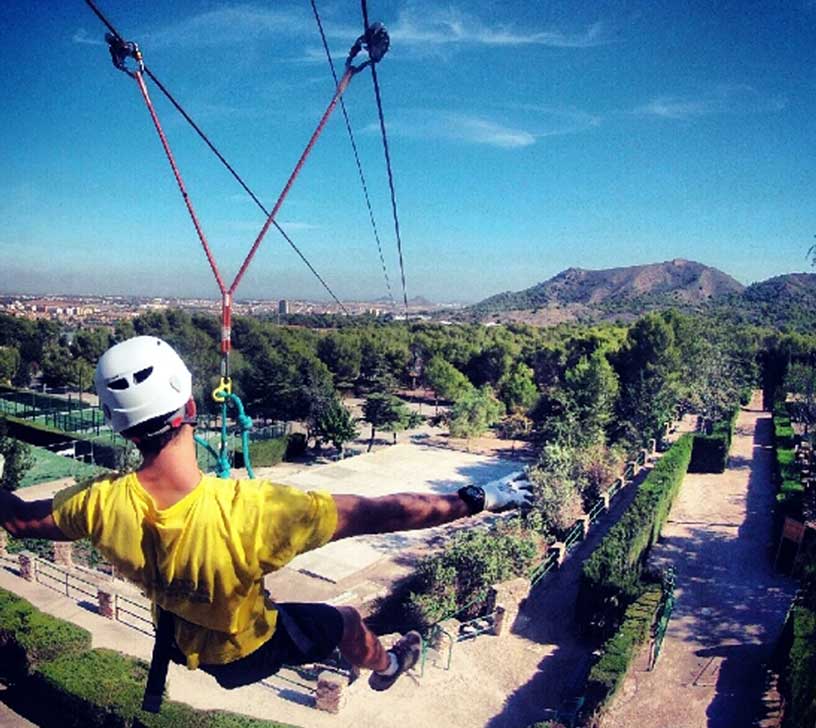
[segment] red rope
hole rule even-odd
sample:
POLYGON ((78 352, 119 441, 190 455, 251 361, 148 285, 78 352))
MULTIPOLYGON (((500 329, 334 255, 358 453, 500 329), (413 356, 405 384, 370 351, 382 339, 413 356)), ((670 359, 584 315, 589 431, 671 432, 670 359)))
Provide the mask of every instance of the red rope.
POLYGON ((177 166, 173 155, 154 108, 140 70, 133 73, 150 114, 169 162, 194 226, 217 282, 222 295, 226 293, 226 288, 196 214, 177 166))
POLYGON ((300 172, 309 154, 326 124, 338 101, 347 88, 355 71, 352 67, 349 67, 338 84, 334 95, 289 178, 278 198, 274 206, 234 279, 229 289, 229 293, 234 293, 245 272, 289 192, 296 178, 300 172))

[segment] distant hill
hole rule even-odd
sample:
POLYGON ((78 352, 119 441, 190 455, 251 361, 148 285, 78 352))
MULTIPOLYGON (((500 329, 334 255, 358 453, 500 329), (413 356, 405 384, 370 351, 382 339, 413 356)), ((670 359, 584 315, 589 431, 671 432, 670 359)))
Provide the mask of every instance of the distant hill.
POLYGON ((750 285, 738 296, 727 296, 718 300, 710 308, 719 315, 729 317, 737 321, 743 321, 761 325, 770 325, 812 333, 816 322, 816 273, 792 273, 778 276, 750 285))
POLYGON ((472 307, 473 314, 481 315, 504 311, 571 307, 582 310, 589 308, 609 311, 649 306, 656 303, 697 304, 729 294, 740 294, 744 288, 740 283, 720 270, 692 261, 676 259, 671 261, 653 264, 598 270, 569 268, 550 279, 522 291, 501 293, 486 299, 472 307))

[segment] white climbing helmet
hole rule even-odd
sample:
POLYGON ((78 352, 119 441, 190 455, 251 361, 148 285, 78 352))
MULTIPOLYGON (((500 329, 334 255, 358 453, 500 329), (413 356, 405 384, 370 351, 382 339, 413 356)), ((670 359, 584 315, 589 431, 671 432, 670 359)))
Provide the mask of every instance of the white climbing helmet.
POLYGON ((175 412, 184 406, 192 395, 192 375, 180 357, 172 347, 161 339, 151 336, 138 336, 115 345, 106 351, 98 361, 95 374, 95 386, 105 418, 115 432, 119 433, 156 417, 175 412))

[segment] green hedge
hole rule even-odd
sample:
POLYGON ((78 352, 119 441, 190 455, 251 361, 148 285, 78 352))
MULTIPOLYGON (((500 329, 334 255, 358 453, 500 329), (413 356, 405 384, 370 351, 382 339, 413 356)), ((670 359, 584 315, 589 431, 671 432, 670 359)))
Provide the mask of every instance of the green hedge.
POLYGON ((91 635, 85 630, 63 620, 58 619, 37 610, 27 601, 5 590, 0 589, 0 678, 13 681, 22 679, 40 664, 64 653, 76 653, 89 649, 91 644, 91 635))
POLYGON ((601 709, 610 701, 622 684, 628 670, 641 645, 650 637, 651 629, 661 602, 662 590, 659 585, 650 585, 644 593, 626 609, 620 626, 613 636, 604 644, 601 657, 591 670, 587 680, 584 709, 586 714, 591 714, 601 709))
POLYGON ((9 697, 20 712, 39 725, 67 728, 144 726, 148 728, 293 728, 276 722, 259 720, 220 711, 200 711, 180 703, 165 701, 158 715, 143 712, 140 708, 149 666, 143 661, 107 649, 90 649, 91 637, 87 631, 67 622, 42 613, 25 600, 0 588, 0 678, 10 683, 9 697))
POLYGON ((586 630, 608 637, 620 621, 626 607, 643 592, 640 578, 641 568, 648 550, 657 540, 690 462, 693 437, 687 433, 677 441, 656 464, 640 487, 636 496, 622 517, 612 528, 582 568, 576 614, 579 624, 586 630))
POLYGON ((691 459, 688 470, 697 473, 722 473, 726 470, 735 425, 739 410, 735 410, 728 419, 715 423, 710 434, 695 434, 691 459))
POLYGON ((799 604, 793 608, 789 616, 790 627, 792 631, 792 642, 788 658, 788 663, 783 677, 786 695, 785 728, 797 728, 801 726, 816 726, 816 611, 799 604))
POLYGON ((780 522, 787 516, 801 518, 805 489, 800 480, 798 469, 795 463, 794 438, 794 432, 786 405, 778 402, 774 408, 773 423, 773 441, 775 453, 775 478, 777 485, 777 515, 780 522))

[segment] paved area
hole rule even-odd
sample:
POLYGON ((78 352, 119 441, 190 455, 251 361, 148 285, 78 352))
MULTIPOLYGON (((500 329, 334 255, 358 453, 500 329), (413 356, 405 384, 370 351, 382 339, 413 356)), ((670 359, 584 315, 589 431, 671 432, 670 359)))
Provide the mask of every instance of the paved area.
POLYGON ((687 474, 655 552, 655 558, 674 565, 677 570, 677 604, 654 672, 631 671, 602 724, 604 728, 748 728, 760 713, 764 681, 763 663, 767 662, 795 590, 793 582, 773 572, 772 517, 775 493, 770 479, 772 462, 770 413, 763 412, 758 395, 738 417, 729 466, 724 474, 687 474))

